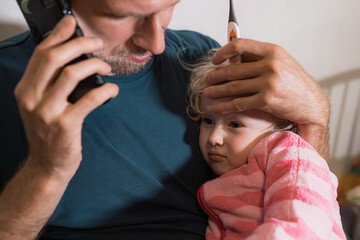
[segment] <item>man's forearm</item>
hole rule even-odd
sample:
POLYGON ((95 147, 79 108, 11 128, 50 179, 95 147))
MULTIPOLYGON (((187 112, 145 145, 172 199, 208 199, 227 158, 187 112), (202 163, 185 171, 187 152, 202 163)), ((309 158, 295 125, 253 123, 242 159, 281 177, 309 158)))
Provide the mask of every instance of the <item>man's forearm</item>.
POLYGON ((329 157, 329 130, 328 126, 308 125, 304 126, 299 126, 299 133, 302 138, 312 145, 317 152, 327 161, 328 161, 329 157))
POLYGON ((35 239, 54 211, 60 200, 64 192, 71 177, 56 176, 52 176, 48 173, 43 172, 27 161, 24 165, 11 181, 7 185, 0 196, 0 239, 5 240, 9 239, 13 240, 20 239, 35 239))
MULTIPOLYGON (((318 89, 317 94, 314 103, 318 103, 313 106, 316 114, 312 114, 312 122, 307 124, 299 125, 299 133, 302 138, 312 145, 317 152, 327 161, 329 160, 329 155, 330 149, 329 142, 330 136, 329 130, 330 108, 330 104, 328 98, 322 88, 316 83, 317 89, 318 89)), ((305 112, 302 114, 306 114, 305 112)))

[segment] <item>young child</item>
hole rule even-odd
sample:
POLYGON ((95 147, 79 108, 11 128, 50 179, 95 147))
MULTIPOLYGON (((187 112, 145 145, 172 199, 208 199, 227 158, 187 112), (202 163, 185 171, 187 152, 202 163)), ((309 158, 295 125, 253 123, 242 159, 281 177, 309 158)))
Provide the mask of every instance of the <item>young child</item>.
POLYGON ((326 161, 306 142, 297 134, 288 130, 293 130, 295 126, 290 122, 279 118, 260 110, 251 110, 223 115, 210 111, 210 106, 225 99, 209 99, 202 96, 202 92, 206 86, 206 77, 208 73, 218 67, 207 61, 193 70, 188 93, 189 105, 187 111, 188 115, 195 121, 200 121, 200 132, 199 143, 202 155, 213 171, 218 177, 205 183, 198 191, 198 201, 209 217, 206 233, 206 239, 303 239, 346 239, 341 224, 336 192, 338 183, 336 176, 330 172, 326 161))

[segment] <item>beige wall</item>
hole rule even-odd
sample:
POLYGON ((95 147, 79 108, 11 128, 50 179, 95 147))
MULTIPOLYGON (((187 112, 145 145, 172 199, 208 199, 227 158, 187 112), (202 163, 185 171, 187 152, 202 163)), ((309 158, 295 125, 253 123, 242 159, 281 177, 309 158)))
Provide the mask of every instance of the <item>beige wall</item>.
MULTIPOLYGON (((359 111, 360 73, 360 0, 233 0, 242 36, 246 38, 251 38, 261 41, 271 42, 281 45, 296 58, 313 77, 327 87, 332 87, 329 91, 332 107, 331 131, 332 157, 330 164, 339 174, 349 168, 352 156, 360 154, 360 115, 359 111), (343 105, 341 99, 345 100, 343 105)), ((197 30, 218 40, 221 44, 225 44, 228 13, 228 0, 181 0, 175 10, 174 17, 170 25, 171 28, 197 30)), ((0 0, 0 40, 26 29, 24 21, 16 5, 15 0, 0 0)))

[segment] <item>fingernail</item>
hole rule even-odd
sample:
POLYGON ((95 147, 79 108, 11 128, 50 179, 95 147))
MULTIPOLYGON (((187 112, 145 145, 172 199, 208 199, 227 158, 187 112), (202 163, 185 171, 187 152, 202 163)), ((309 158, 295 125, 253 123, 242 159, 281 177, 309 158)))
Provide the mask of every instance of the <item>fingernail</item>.
POLYGON ((207 88, 206 87, 203 91, 203 96, 205 96, 205 97, 209 95, 209 89, 207 88))
POLYGON ((70 24, 71 19, 70 16, 66 15, 61 19, 60 23, 63 25, 67 25, 70 24))
POLYGON ((216 57, 217 59, 216 55, 217 57, 216 53, 212 58, 212 63, 215 64, 216 62, 216 57))
POLYGON ((210 72, 206 77, 206 81, 205 79, 206 83, 208 83, 210 82, 210 72))
POLYGON ((210 85, 214 84, 212 82, 214 75, 214 71, 216 70, 211 71, 209 74, 208 74, 206 78, 206 82, 210 85))

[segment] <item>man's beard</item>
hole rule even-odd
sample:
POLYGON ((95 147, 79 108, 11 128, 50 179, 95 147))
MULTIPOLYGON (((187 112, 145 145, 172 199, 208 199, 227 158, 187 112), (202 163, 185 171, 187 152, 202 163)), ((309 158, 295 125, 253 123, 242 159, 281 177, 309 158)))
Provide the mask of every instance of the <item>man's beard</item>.
POLYGON ((124 56, 142 56, 149 52, 137 46, 134 46, 130 48, 113 48, 110 52, 110 56, 104 56, 106 53, 104 49, 94 53, 94 56, 102 60, 110 65, 112 69, 112 73, 116 76, 121 76, 130 75, 136 73, 140 71, 151 61, 151 57, 146 61, 142 63, 137 63, 129 60, 124 56))

